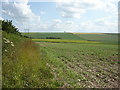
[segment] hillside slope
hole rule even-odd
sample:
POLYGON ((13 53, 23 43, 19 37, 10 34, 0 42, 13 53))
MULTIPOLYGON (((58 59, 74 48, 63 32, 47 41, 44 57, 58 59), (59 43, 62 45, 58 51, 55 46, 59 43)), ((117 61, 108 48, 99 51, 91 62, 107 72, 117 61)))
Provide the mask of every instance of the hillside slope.
POLYGON ((61 39, 74 40, 84 40, 84 39, 78 36, 71 33, 32 33, 26 34, 28 33, 22 33, 22 35, 25 35, 30 37, 34 39, 61 39))
POLYGON ((86 33, 85 34, 79 33, 73 33, 76 35, 80 37, 80 38, 84 38, 86 40, 93 41, 97 41, 105 43, 114 44, 118 44, 118 35, 120 34, 106 33, 99 33, 101 34, 95 33, 96 34, 92 33, 94 34, 90 33, 92 34, 86 33))
POLYGON ((33 39, 44 39, 44 40, 41 40, 44 41, 45 40, 46 41, 45 39, 55 39, 59 39, 60 42, 60 39, 62 43, 62 40, 77 40, 90 41, 99 42, 107 44, 118 44, 119 43, 118 40, 118 35, 120 34, 106 33, 32 33, 26 34, 28 33, 22 33, 22 35, 28 36, 32 38, 33 39))

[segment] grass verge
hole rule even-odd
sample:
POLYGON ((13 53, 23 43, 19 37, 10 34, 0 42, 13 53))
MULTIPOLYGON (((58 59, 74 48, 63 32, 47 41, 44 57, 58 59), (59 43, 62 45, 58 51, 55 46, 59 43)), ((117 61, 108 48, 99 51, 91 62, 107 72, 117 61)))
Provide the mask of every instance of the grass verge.
POLYGON ((50 82, 53 76, 50 72, 49 68, 47 68, 46 63, 41 54, 39 47, 35 43, 28 39, 23 38, 13 34, 8 34, 4 32, 3 33, 3 59, 2 57, 3 63, 2 61, 3 69, 2 77, 3 81, 3 88, 31 88, 44 87, 48 87, 48 82, 50 82))

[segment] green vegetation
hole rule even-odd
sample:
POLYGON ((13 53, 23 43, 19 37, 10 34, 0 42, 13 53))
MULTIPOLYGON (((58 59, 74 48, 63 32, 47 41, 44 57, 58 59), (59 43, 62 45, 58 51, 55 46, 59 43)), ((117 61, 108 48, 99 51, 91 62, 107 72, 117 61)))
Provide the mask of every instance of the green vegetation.
MULTIPOLYGON (((52 81, 53 76, 50 71, 50 70, 46 65, 47 62, 46 61, 47 58, 41 53, 38 45, 30 40, 30 39, 22 37, 16 30, 14 33, 10 32, 12 31, 8 32, 9 30, 2 30, 2 65, 2 87, 5 88, 31 88, 50 87, 51 84, 48 83, 53 82, 55 81, 52 81)), ((6 25, 6 28, 9 29, 9 27, 10 26, 6 25)), ((6 24, 2 24, 3 27, 6 24)))
MULTIPOLYGON (((43 39, 52 38, 55 39, 53 38, 59 39, 57 38, 61 39, 74 40, 84 40, 84 39, 71 33, 31 33, 27 34, 28 35, 27 36, 31 37, 33 39, 43 39)), ((22 32, 22 36, 23 34, 24 36, 25 34, 26 36, 26 33, 23 33, 22 32)))
POLYGON ((12 25, 12 21, 3 21, 2 28, 3 30, 1 31, 3 35, 2 40, 2 80, 3 80, 2 84, 3 88, 58 88, 111 88, 117 88, 118 86, 118 66, 120 62, 118 60, 118 44, 117 46, 118 41, 117 36, 118 38, 118 34, 90 34, 68 33, 32 33, 28 34, 24 33, 20 34, 16 28, 12 25), (26 37, 30 37, 33 39, 28 38, 24 38, 26 37))
POLYGON ((106 43, 113 44, 118 44, 118 36, 119 34, 108 33, 94 34, 86 34, 76 33, 75 35, 79 36, 80 37, 86 39, 84 40, 95 41, 106 43))
POLYGON ((79 41, 83 40, 82 41, 84 40, 86 43, 86 41, 99 42, 106 44, 119 44, 118 41, 118 35, 120 34, 108 33, 89 33, 91 34, 87 33, 33 33, 25 34, 27 33, 22 33, 22 35, 28 36, 32 38, 33 39, 39 39, 39 41, 46 41, 44 42, 49 41, 47 42, 52 41, 54 41, 52 42, 57 41, 62 42, 62 40, 81 40, 79 41), (51 40, 45 40, 47 39, 53 39, 51 40), (58 40, 52 40, 54 39, 60 39, 58 40))
POLYGON ((117 45, 106 45, 92 44, 88 44, 70 43, 52 43, 42 42, 38 42, 43 52, 44 53, 45 53, 47 58, 49 58, 47 61, 47 65, 51 70, 54 76, 54 79, 60 83, 59 85, 61 85, 58 87, 84 88, 111 88, 118 87, 118 81, 117 83, 118 77, 118 49, 117 45))
POLYGON ((15 26, 13 25, 11 20, 5 20, 1 21, 0 19, 0 23, 2 23, 2 31, 4 31, 8 33, 16 34, 17 35, 21 35, 21 34, 15 26))
POLYGON ((33 41, 38 42, 51 42, 56 43, 54 42, 59 43, 89 43, 87 44, 92 43, 97 43, 95 44, 99 43, 100 45, 100 42, 91 41, 79 40, 65 40, 61 39, 63 40, 57 39, 32 39, 33 41))
POLYGON ((45 58, 43 59, 42 53, 40 51, 39 47, 34 43, 30 40, 28 39, 22 38, 19 36, 12 34, 8 34, 4 32, 3 33, 3 62, 2 60, 3 66, 3 72, 2 76, 3 82, 3 88, 20 88, 27 87, 31 88, 36 87, 48 87, 47 83, 52 81, 51 80, 51 79, 53 76, 50 72, 49 68, 46 67, 46 63, 45 58))

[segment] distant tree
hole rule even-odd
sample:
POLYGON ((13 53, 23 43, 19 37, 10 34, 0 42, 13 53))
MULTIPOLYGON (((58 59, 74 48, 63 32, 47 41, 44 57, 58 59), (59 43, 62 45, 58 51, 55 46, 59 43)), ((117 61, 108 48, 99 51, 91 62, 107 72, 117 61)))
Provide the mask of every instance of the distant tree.
POLYGON ((46 37, 46 39, 60 39, 62 38, 52 37, 46 37))
MULTIPOLYGON (((12 23, 12 20, 2 20, 2 30, 8 33, 12 33, 15 34, 20 35, 22 34, 18 31, 18 27, 17 29, 12 23)), ((0 22, 1 22, 1 21, 0 20, 0 22)))

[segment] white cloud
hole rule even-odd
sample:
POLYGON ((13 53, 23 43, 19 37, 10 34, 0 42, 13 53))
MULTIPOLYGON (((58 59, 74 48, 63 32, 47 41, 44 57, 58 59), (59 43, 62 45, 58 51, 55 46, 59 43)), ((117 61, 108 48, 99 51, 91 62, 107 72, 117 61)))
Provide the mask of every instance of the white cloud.
MULTIPOLYGON (((117 8, 116 7, 113 3, 113 0, 108 1, 108 0, 107 1, 97 0, 76 0, 72 1, 74 0, 69 0, 66 2, 65 2, 62 0, 61 2, 57 2, 57 6, 59 10, 60 8, 61 12, 60 13, 62 17, 69 18, 80 18, 82 14, 83 14, 89 10, 102 10, 114 13, 117 12, 117 8)), ((116 1, 117 3, 117 0, 116 1)))
POLYGON ((34 26, 32 24, 31 30, 34 30, 34 32, 65 32, 63 31, 72 32, 78 30, 79 27, 80 26, 76 24, 72 21, 63 21, 59 19, 54 19, 51 21, 46 22, 42 22, 38 25, 40 26, 35 26, 37 24, 34 24, 34 26))
POLYGON ((2 7, 2 15, 8 16, 13 19, 16 23, 15 24, 21 29, 26 28, 26 25, 28 28, 28 24, 31 24, 35 22, 40 23, 40 16, 35 15, 31 10, 30 7, 30 5, 28 5, 29 0, 21 0, 18 2, 14 0, 14 2, 12 2, 6 1, 8 2, 3 2, 2 7))
MULTIPOLYGON (((24 29, 28 28, 31 30, 29 31, 39 32, 43 31, 44 32, 61 32, 65 31, 70 32, 117 32, 117 21, 112 19, 116 19, 116 14, 115 17, 111 16, 111 14, 107 17, 96 19, 98 20, 90 21, 80 21, 80 25, 78 22, 73 22, 72 19, 65 21, 66 19, 63 21, 58 18, 59 19, 54 19, 50 21, 41 21, 40 16, 35 15, 32 11, 30 7, 30 5, 28 5, 28 1, 30 0, 20 0, 23 2, 16 2, 12 3, 8 2, 7 3, 3 3, 3 7, 2 9, 3 15, 6 15, 13 18, 14 21, 16 26, 22 31, 24 31, 24 29)), ((114 13, 114 12, 117 14, 115 5, 112 4, 113 0, 107 0, 104 4, 104 1, 100 0, 77 0, 73 1, 71 0, 67 0, 67 1, 63 3, 64 2, 59 2, 57 5, 57 6, 61 11, 61 13, 62 17, 71 18, 81 18, 81 15, 85 13, 89 10, 105 10, 109 12, 114 13)), ((41 15, 45 14, 45 11, 41 11, 40 13, 41 15)))
POLYGON ((3 19, 0 15, 0 20, 4 20, 3 19))
POLYGON ((29 3, 27 2, 31 0, 3 0, 1 1, 6 3, 13 2, 17 2, 20 3, 18 2, 23 3, 29 3))
POLYGON ((56 23, 61 23, 63 22, 59 19, 54 19, 53 22, 56 23))
POLYGON ((114 22, 108 21, 111 19, 107 17, 103 17, 105 18, 100 18, 96 20, 95 21, 95 22, 88 21, 80 23, 80 31, 85 32, 99 32, 104 33, 102 32, 107 33, 105 32, 114 33, 118 33, 118 30, 117 23, 115 20, 114 22))
POLYGON ((44 11, 40 11, 40 14, 43 15, 47 12, 44 11))
POLYGON ((66 24, 76 24, 72 21, 66 21, 66 24))
POLYGON ((40 20, 40 17, 35 15, 34 12, 33 14, 30 8, 30 5, 27 5, 26 1, 25 3, 19 3, 13 2, 15 3, 3 3, 2 7, 2 11, 3 15, 7 15, 15 19, 20 19, 29 20, 27 19, 31 20, 33 18, 38 18, 36 19, 40 20))

